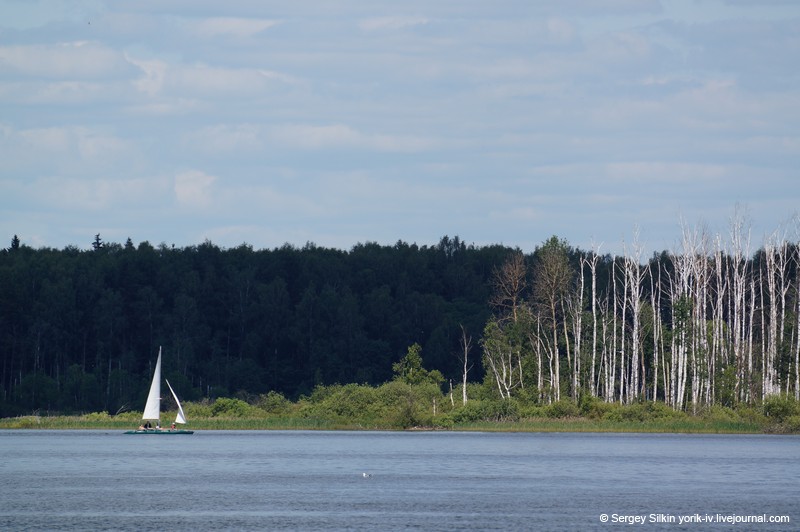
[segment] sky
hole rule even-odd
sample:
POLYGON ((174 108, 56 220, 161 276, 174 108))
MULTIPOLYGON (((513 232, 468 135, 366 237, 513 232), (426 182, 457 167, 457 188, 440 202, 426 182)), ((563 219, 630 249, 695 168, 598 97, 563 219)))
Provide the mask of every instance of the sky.
POLYGON ((435 244, 446 234, 476 245, 505 244, 530 252, 554 234, 579 248, 617 254, 636 245, 646 253, 678 248, 682 223, 726 237, 734 213, 743 213, 757 248, 764 236, 781 230, 797 241, 800 183, 800 2, 789 0, 403 0, 306 0, 295 2, 260 0, 0 0, 0 237, 9 245, 14 234, 29 247, 90 248, 96 233, 105 241, 193 246, 208 240, 225 249, 245 243, 257 249, 312 243, 347 250, 362 242, 435 244))

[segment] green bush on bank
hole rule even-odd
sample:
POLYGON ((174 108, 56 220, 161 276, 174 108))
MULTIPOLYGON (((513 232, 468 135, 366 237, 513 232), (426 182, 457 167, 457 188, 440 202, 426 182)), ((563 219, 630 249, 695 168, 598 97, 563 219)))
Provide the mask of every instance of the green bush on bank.
POLYGON ((562 400, 554 402, 544 408, 544 413, 546 417, 553 418, 562 418, 577 417, 581 414, 577 404, 569 400, 562 400))
POLYGON ((255 406, 270 414, 277 415, 286 415, 292 410, 292 403, 281 393, 275 391, 271 391, 266 394, 260 395, 255 406))
POLYGON ((216 399, 210 407, 211 415, 213 417, 243 418, 248 417, 254 418, 265 417, 266 412, 240 399, 227 398, 221 397, 216 399))
MULTIPOLYGON (((584 393, 577 402, 567 399, 541 406, 535 393, 503 400, 486 392, 485 388, 474 387, 468 391, 474 395, 464 404, 445 393, 434 383, 410 384, 401 380, 394 380, 377 387, 356 384, 319 386, 308 396, 293 402, 276 392, 244 398, 220 398, 186 403, 184 407, 191 426, 195 428, 216 429, 323 428, 378 429, 409 429, 414 428, 500 430, 635 430, 673 432, 751 432, 800 433, 800 403, 790 398, 773 396, 757 407, 746 406, 730 407, 715 405, 700 409, 696 415, 674 410, 662 402, 642 401, 631 404, 608 403, 584 393)), ((105 411, 73 416, 37 415, 0 419, 0 428, 104 428, 131 427, 140 424, 141 413, 132 411, 111 415, 105 411)), ((162 420, 172 419, 176 412, 162 412, 162 420)))
POLYGON ((763 404, 763 411, 764 415, 779 423, 783 422, 789 418, 800 415, 800 403, 793 399, 783 396, 771 396, 766 399, 763 404))

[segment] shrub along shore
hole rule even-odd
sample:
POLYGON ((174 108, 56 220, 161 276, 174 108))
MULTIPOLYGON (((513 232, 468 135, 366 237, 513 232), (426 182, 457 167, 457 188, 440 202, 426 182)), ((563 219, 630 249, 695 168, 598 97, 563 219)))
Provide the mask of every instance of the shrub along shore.
MULTIPOLYGON (((377 387, 357 384, 318 386, 311 395, 292 401, 275 392, 253 397, 227 398, 189 402, 184 405, 189 428, 199 430, 448 430, 471 431, 712 433, 800 433, 800 402, 782 397, 771 397, 758 407, 730 407, 714 406, 692 413, 674 410, 660 402, 644 401, 626 405, 605 402, 587 395, 576 401, 566 400, 544 405, 517 399, 470 399, 465 405, 460 395, 443 395, 436 385, 415 385, 394 381, 377 387)), ((131 411, 111 415, 106 412, 71 415, 40 412, 26 416, 0 419, 0 429, 93 429, 126 430, 138 426, 141 420, 141 412, 131 411)), ((168 427, 176 412, 164 411, 161 424, 168 427)))

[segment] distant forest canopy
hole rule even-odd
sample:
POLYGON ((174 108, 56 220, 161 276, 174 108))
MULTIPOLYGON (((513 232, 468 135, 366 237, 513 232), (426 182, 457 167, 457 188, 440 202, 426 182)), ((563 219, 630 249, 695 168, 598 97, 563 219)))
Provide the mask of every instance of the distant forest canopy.
POLYGON ((14 237, 9 248, 0 251, 0 416, 40 410, 64 412, 141 410, 159 345, 164 347, 163 372, 184 399, 249 396, 275 391, 292 398, 311 393, 316 385, 356 383, 380 384, 389 380, 412 346, 427 371, 440 371, 446 387, 462 388, 465 382, 479 382, 497 398, 544 404, 591 394, 609 402, 662 401, 680 411, 710 405, 757 404, 769 395, 800 393, 799 244, 774 236, 754 252, 745 226, 734 219, 728 239, 684 226, 680 252, 662 252, 645 259, 636 240, 621 257, 577 249, 554 236, 528 254, 504 245, 475 246, 445 235, 436 245, 363 243, 346 251, 307 245, 257 250, 246 244, 225 250, 210 242, 184 247, 106 243, 97 235, 91 250, 30 248, 14 237))

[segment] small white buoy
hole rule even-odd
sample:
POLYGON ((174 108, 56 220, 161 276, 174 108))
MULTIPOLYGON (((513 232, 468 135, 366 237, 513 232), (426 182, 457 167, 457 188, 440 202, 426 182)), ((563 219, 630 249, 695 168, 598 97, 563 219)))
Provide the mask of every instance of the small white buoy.
POLYGON ((372 475, 365 472, 363 473, 362 474, 363 478, 370 478, 372 475))

